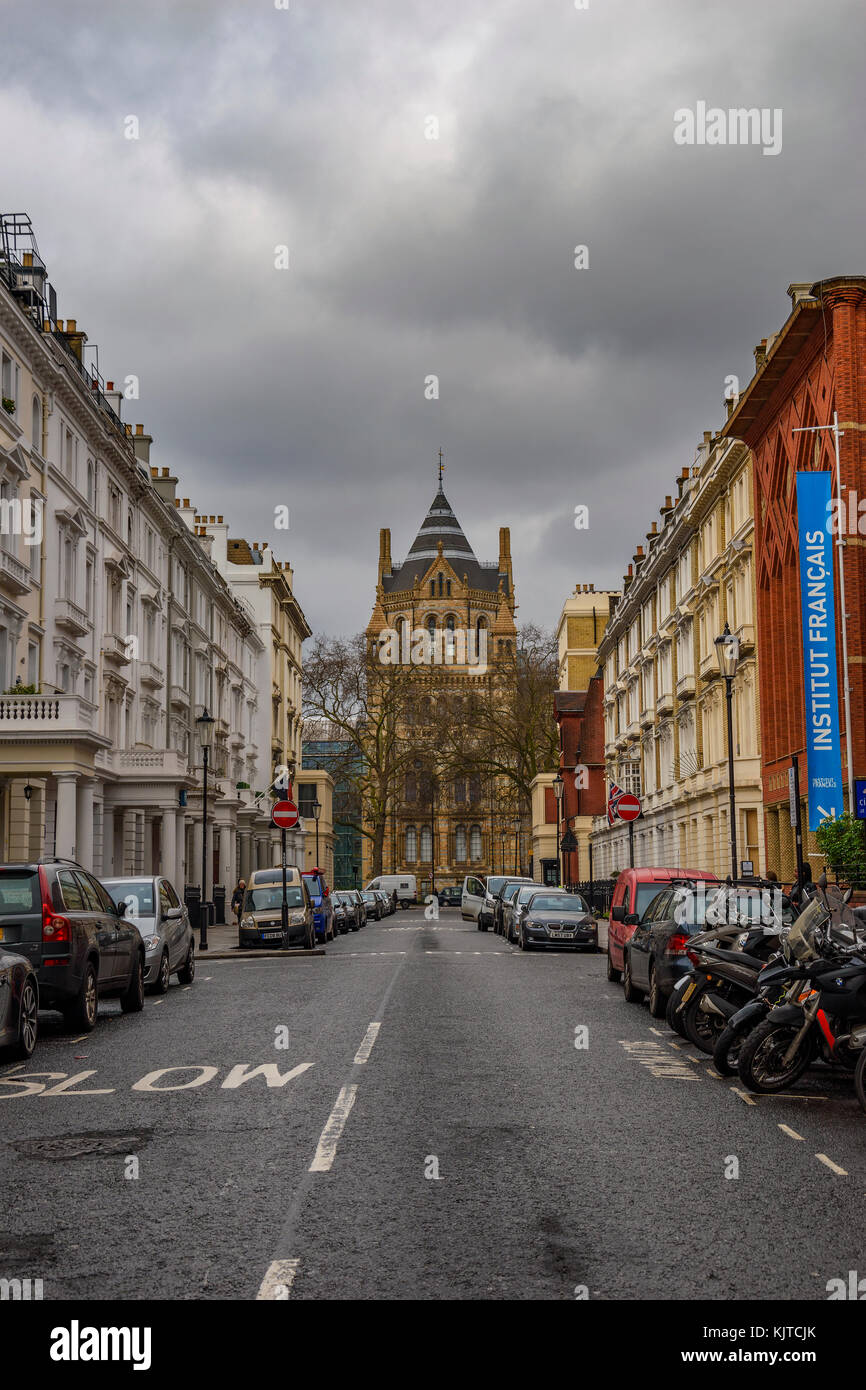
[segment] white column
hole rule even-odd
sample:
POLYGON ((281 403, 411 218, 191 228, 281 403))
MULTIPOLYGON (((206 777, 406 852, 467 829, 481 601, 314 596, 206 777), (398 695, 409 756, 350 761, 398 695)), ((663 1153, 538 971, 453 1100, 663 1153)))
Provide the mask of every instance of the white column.
POLYGON ((189 882, 189 875, 186 862, 186 820, 183 812, 179 811, 176 818, 176 838, 175 871, 177 876, 176 889, 182 898, 185 885, 189 882))
POLYGON ((177 883, 176 862, 177 843, 176 818, 176 808, 172 807, 168 809, 163 809, 161 817, 161 855, 160 872, 172 882, 177 890, 183 886, 177 883))
POLYGON ((233 867, 233 856, 232 851, 234 839, 234 828, 230 825, 224 824, 219 826, 220 874, 229 899, 234 886, 233 867))
POLYGON ((239 871, 237 877, 248 881, 252 868, 252 837, 250 831, 241 831, 239 836, 240 844, 240 858, 239 871))
POLYGON ((76 857, 81 865, 89 871, 94 872, 94 782, 89 779, 82 779, 77 786, 76 832, 76 857))
POLYGON ((137 814, 134 809, 125 809, 122 814, 122 861, 120 865, 115 862, 114 869, 117 876, 136 875, 136 826, 137 814))
POLYGON ((75 858, 76 814, 76 788, 78 773, 59 773, 57 777, 56 820, 55 853, 60 857, 75 858))

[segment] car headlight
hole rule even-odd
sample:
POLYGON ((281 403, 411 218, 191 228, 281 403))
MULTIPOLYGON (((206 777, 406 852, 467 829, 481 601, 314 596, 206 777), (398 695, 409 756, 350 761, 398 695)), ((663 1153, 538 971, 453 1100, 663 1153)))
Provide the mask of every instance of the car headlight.
POLYGON ((160 937, 157 935, 151 935, 143 937, 144 944, 147 952, 151 952, 157 950, 160 944, 160 937))
POLYGON ((297 911, 290 914, 290 922, 295 925, 302 923, 304 920, 304 911, 297 911))
POLYGON ((242 919, 242 925, 244 928, 253 929, 257 926, 254 916, 248 916, 242 919))
POLYGON ((525 925, 534 928, 539 928, 542 924, 532 919, 527 919, 525 925))

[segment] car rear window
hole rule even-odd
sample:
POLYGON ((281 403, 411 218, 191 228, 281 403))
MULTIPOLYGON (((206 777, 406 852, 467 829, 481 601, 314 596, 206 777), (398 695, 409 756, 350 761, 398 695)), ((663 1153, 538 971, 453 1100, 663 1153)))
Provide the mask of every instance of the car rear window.
POLYGON ((665 890, 657 881, 652 883, 638 884, 636 888, 636 901, 631 910, 641 916, 655 897, 665 890))
POLYGON ((126 901, 128 910, 132 915, 155 916, 153 885, 152 881, 131 880, 133 881, 117 881, 104 885, 116 905, 126 901))
POLYGON ((315 896, 322 896, 324 889, 322 878, 318 875, 305 873, 303 876, 307 884, 310 893, 315 896))
POLYGON ((495 896, 506 880, 505 876, 488 877, 486 887, 487 893, 491 896, 495 896))
POLYGON ((41 913, 41 898, 38 875, 35 871, 0 870, 0 917, 19 916, 28 913, 41 913))

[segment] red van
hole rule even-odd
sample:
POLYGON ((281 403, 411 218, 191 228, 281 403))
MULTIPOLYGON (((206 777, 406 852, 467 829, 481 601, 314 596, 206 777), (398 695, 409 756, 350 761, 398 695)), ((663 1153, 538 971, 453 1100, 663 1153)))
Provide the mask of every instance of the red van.
POLYGON ((715 883, 719 881, 713 872, 684 868, 629 868, 622 871, 617 878, 611 903, 607 953, 607 978, 611 981, 619 981, 624 964, 623 949, 644 911, 655 896, 674 879, 696 879, 715 883))

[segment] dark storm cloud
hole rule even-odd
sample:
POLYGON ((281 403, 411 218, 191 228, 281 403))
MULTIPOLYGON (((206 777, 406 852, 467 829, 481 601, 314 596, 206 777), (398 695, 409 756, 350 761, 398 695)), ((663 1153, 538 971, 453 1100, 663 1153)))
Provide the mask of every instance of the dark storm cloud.
POLYGON ((597 0, 580 12, 568 1, 308 3, 279 12, 269 0, 91 4, 41 0, 38 62, 29 29, 6 27, 7 84, 0 111, 7 132, 4 205, 31 212, 65 316, 76 316, 99 345, 108 376, 141 375, 142 402, 126 412, 156 434, 154 462, 171 465, 200 510, 226 513, 236 533, 273 541, 295 567, 297 593, 314 627, 350 631, 369 618, 380 525, 392 525, 394 558, 405 555, 434 490, 436 450, 446 449, 446 489, 480 558, 495 558, 500 524, 511 524, 521 618, 552 623, 575 581, 614 587, 704 430, 720 424, 725 375, 750 376, 753 344, 783 322, 788 281, 863 271, 860 62, 864 23, 857 3, 597 0), (673 141, 674 110, 708 104, 783 108, 783 152, 768 158, 755 148, 678 148, 673 141), (291 533, 273 532, 273 508, 289 503, 291 533), (121 123, 130 112, 141 119, 141 140, 125 142, 121 123), (274 245, 290 245, 291 270, 274 270, 274 245), (574 506, 590 505, 590 531, 574 531, 574 506), (590 269, 573 269, 573 247, 588 244, 590 269), (424 400, 424 377, 439 375, 440 400, 424 400), (439 117, 440 140, 424 139, 426 116, 439 117))

